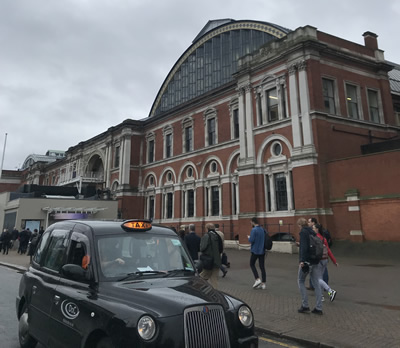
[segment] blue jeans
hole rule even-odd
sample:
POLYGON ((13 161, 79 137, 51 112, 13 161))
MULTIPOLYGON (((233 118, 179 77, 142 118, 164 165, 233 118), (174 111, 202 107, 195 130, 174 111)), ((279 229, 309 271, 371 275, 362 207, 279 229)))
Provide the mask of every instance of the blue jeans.
MULTIPOLYGON (((326 267, 323 273, 323 274, 322 278, 325 283, 328 284, 329 282, 329 276, 327 267, 326 267)), ((310 277, 309 282, 309 287, 312 289, 314 289, 314 286, 310 277)))
MULTIPOLYGON (((302 307, 309 308, 308 297, 307 290, 305 286, 305 281, 308 274, 312 280, 313 284, 319 284, 320 273, 319 272, 319 264, 315 265, 310 265, 310 269, 309 273, 304 273, 299 265, 298 276, 298 287, 299 287, 302 299, 302 307)), ((315 288, 316 302, 315 308, 318 310, 322 310, 322 295, 321 288, 322 287, 318 286, 315 288)))
MULTIPOLYGON (((327 269, 328 259, 323 259, 325 260, 321 260, 318 265, 320 274, 324 274, 324 273, 327 269)), ((319 284, 321 287, 321 291, 322 289, 329 292, 332 290, 329 286, 324 280, 320 278, 319 280, 319 284)))

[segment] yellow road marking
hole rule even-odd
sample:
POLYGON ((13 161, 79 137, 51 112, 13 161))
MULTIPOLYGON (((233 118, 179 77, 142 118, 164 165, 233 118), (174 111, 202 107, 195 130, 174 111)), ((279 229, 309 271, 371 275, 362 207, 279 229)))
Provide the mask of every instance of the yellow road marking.
POLYGON ((270 339, 262 337, 259 337, 259 339, 272 343, 285 347, 290 348, 298 348, 298 346, 291 345, 283 343, 270 339))

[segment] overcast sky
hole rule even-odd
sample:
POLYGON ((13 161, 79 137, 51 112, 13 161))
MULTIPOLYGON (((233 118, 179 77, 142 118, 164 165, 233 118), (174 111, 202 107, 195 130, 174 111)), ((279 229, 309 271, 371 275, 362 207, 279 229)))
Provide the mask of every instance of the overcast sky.
POLYGON ((379 48, 384 50, 386 59, 400 64, 399 25, 400 1, 392 0, 379 1, 365 0, 361 1, 289 0, 272 1, 264 0, 129 0, 0 0, 0 159, 2 159, 6 133, 8 133, 3 169, 19 169, 29 153, 44 154, 48 150, 65 150, 102 132, 128 118, 139 119, 147 117, 160 86, 174 64, 209 20, 225 18, 259 20, 277 24, 293 30, 301 26, 311 25, 322 31, 364 45, 362 34, 366 31, 377 33, 379 48))

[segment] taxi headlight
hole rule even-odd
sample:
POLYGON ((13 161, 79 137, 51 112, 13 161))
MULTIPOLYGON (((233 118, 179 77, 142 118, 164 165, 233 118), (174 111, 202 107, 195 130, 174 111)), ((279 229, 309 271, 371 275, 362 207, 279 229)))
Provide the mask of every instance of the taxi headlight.
POLYGON ((138 332, 142 339, 147 340, 151 340, 154 336, 156 332, 156 325, 154 320, 149 316, 145 315, 145 316, 141 317, 138 322, 137 327, 138 332))
POLYGON ((250 327, 253 323, 253 315, 249 307, 248 307, 244 305, 239 308, 238 315, 240 322, 246 327, 250 327))

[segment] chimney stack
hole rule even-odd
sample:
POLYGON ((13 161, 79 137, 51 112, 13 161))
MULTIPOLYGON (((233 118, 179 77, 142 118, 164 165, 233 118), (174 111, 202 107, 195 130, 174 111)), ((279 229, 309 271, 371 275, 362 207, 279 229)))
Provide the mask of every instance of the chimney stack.
POLYGON ((377 39, 378 35, 374 33, 368 31, 363 34, 364 38, 365 47, 369 48, 373 50, 377 50, 378 48, 378 44, 377 39))

